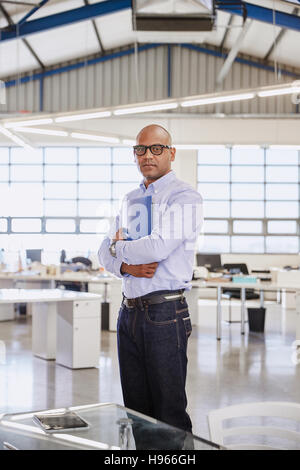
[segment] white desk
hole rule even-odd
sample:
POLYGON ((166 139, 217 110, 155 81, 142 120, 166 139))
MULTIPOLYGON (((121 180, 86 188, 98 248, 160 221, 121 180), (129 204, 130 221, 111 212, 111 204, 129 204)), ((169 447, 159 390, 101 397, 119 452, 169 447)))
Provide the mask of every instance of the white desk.
POLYGON ((68 291, 63 291, 59 289, 0 289, 0 307, 20 303, 32 304, 32 350, 34 355, 44 359, 55 359, 60 364, 73 369, 96 367, 99 361, 101 326, 100 310, 101 296, 96 294, 68 291))
POLYGON ((192 281, 192 287, 191 291, 186 293, 187 300, 189 304, 189 309, 191 314, 192 322, 198 312, 198 301, 199 295, 197 291, 200 288, 217 288, 217 340, 221 340, 222 311, 221 298, 223 288, 237 288, 241 290, 241 334, 245 335, 246 297, 246 289, 253 289, 260 292, 260 306, 264 307, 264 292, 276 292, 280 291, 289 292, 296 292, 296 302, 297 322, 296 339, 300 341, 300 287, 291 287, 287 285, 266 282, 248 283, 243 283, 207 281, 192 281))
MULTIPOLYGON (((109 331, 116 331, 118 313, 122 300, 122 281, 114 276, 107 277, 105 276, 102 277, 89 273, 82 272, 61 274, 56 276, 50 275, 42 275, 29 273, 9 273, 5 274, 0 272, 0 288, 11 288, 24 286, 25 289, 46 288, 55 288, 55 281, 77 282, 88 283, 88 292, 93 293, 102 294, 102 302, 109 302, 109 331)), ((7 305, 6 310, 4 307, 0 313, 0 321, 10 320, 14 318, 13 306, 7 305)))

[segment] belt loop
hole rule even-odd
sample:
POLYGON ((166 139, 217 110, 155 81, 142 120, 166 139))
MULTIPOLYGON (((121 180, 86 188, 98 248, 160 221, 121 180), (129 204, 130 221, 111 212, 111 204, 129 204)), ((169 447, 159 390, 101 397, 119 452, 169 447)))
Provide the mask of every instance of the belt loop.
POLYGON ((180 301, 182 305, 184 302, 184 290, 181 290, 181 298, 180 301))
POLYGON ((144 309, 144 304, 142 299, 140 298, 142 297, 138 297, 137 302, 139 308, 143 311, 144 309))

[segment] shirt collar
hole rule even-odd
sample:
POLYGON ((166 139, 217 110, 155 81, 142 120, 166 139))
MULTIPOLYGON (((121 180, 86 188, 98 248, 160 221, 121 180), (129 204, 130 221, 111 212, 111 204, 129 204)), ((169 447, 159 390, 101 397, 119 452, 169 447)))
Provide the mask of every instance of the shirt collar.
MULTIPOLYGON (((171 170, 170 172, 156 180, 147 187, 152 189, 153 192, 158 192, 176 178, 174 170, 171 170)), ((141 189, 145 190, 144 191, 145 193, 146 189, 146 188, 144 184, 144 179, 140 184, 141 189)))

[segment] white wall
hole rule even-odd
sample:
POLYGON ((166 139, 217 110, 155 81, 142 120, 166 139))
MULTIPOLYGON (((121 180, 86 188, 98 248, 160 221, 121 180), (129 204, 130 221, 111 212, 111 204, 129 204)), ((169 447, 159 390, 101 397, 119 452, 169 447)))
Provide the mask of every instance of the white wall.
POLYGON ((189 184, 196 189, 197 185, 197 151, 193 150, 177 150, 176 153, 175 160, 172 165, 177 177, 182 180, 189 184))

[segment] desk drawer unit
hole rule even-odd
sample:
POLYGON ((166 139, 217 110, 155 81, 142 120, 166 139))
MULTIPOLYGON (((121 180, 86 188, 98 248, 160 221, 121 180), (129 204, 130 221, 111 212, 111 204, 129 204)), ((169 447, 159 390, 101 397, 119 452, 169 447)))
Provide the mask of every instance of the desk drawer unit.
POLYGON ((100 317, 100 300, 81 300, 77 301, 66 301, 58 303, 57 330, 57 347, 56 362, 72 369, 97 367, 99 362, 101 326, 100 317))

